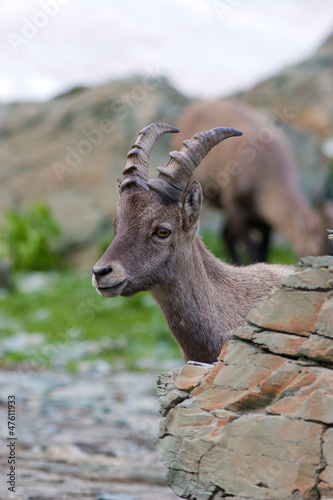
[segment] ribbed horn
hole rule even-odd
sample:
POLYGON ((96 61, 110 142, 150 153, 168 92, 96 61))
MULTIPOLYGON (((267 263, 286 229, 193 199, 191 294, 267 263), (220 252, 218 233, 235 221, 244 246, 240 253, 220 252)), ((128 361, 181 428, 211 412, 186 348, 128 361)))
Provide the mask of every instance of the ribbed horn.
POLYGON ((162 135, 166 133, 172 133, 179 132, 178 129, 169 125, 161 123, 154 123, 141 130, 135 142, 130 151, 128 152, 126 160, 126 165, 123 171, 124 179, 120 186, 120 192, 132 185, 143 190, 148 190, 148 179, 149 157, 153 146, 156 140, 162 135))
POLYGON ((160 193, 168 202, 176 202, 180 200, 181 196, 196 168, 213 147, 225 139, 234 136, 239 136, 243 133, 233 128, 218 127, 210 130, 195 134, 190 140, 185 140, 181 149, 170 153, 170 159, 168 164, 164 167, 158 168, 159 174, 158 179, 149 181, 148 186, 152 189, 160 193))

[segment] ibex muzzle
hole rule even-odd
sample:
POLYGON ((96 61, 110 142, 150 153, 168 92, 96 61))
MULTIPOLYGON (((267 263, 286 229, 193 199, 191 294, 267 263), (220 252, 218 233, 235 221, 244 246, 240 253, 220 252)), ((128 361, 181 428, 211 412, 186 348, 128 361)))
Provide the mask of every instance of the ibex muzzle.
POLYGON ((120 294, 123 289, 126 285, 127 276, 125 271, 123 267, 119 263, 115 262, 109 262, 111 263, 103 267, 95 267, 93 270, 93 283, 99 293, 104 296, 109 297, 113 297, 120 294))
POLYGON ((241 268, 229 266, 215 258, 204 246, 198 234, 202 195, 201 187, 198 181, 190 181, 193 172, 211 148, 226 138, 241 135, 238 130, 220 127, 196 134, 189 140, 184 141, 180 150, 170 153, 171 160, 164 168, 158 168, 159 175, 157 180, 148 180, 148 167, 149 155, 156 138, 167 132, 177 132, 176 128, 163 124, 153 124, 142 130, 127 157, 123 181, 118 184, 120 196, 113 221, 115 239, 93 269, 93 284, 101 295, 106 297, 129 296, 141 291, 149 290, 161 309, 169 326, 181 348, 185 359, 210 363, 216 361, 222 347, 228 338, 228 330, 245 324, 248 312, 255 302, 291 272, 291 268, 262 264, 241 268))

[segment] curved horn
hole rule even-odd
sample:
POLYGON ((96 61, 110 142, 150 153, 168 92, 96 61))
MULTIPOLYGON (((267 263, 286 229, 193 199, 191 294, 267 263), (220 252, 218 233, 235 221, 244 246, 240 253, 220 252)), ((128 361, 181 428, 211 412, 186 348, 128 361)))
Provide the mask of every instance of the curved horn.
POLYGON ((136 140, 130 151, 127 153, 126 165, 123 171, 124 179, 120 186, 120 192, 131 185, 133 185, 140 189, 148 190, 148 177, 149 157, 153 146, 156 140, 162 135, 169 132, 172 133, 179 132, 178 129, 169 125, 161 123, 153 123, 140 131, 136 140))
POLYGON ((160 193, 166 199, 171 202, 178 202, 196 168, 213 147, 225 139, 234 136, 239 136, 243 133, 233 128, 218 127, 210 130, 195 134, 190 140, 185 140, 181 149, 170 153, 170 162, 164 167, 158 168, 159 174, 158 179, 149 181, 148 186, 152 189, 160 193))

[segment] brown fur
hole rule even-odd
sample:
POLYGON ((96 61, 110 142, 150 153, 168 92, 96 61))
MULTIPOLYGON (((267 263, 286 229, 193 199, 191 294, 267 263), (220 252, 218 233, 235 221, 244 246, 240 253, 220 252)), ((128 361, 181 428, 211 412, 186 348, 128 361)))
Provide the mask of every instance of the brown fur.
POLYGON ((279 130, 251 108, 239 100, 231 99, 211 102, 197 102, 189 107, 180 118, 178 126, 181 132, 173 137, 173 148, 178 149, 184 139, 191 137, 196 131, 209 129, 218 125, 222 122, 228 126, 240 129, 243 133, 242 137, 216 146, 196 170, 194 176, 201 183, 204 195, 208 201, 224 209, 226 219, 224 237, 233 261, 240 261, 234 241, 242 241, 252 262, 265 260, 267 256, 270 228, 275 229, 285 236, 298 256, 325 254, 326 235, 321 220, 302 196, 298 182, 298 172, 293 154, 284 135, 279 130), (261 241, 258 246, 251 232, 254 227, 261 235, 261 241))
POLYGON ((236 267, 228 265, 215 258, 204 246, 198 235, 199 219, 201 204, 201 187, 195 180, 186 190, 180 203, 167 205, 159 194, 151 190, 147 191, 129 189, 120 196, 114 219, 115 239, 94 268, 93 284, 101 295, 112 298, 117 295, 128 296, 144 290, 149 290, 161 308, 169 326, 180 346, 185 360, 192 360, 211 363, 216 361, 222 347, 228 338, 228 330, 246 324, 246 317, 255 302, 283 280, 293 269, 285 266, 261 264, 244 267, 236 267), (158 227, 168 228, 172 233, 165 239, 160 239, 155 235, 158 227))

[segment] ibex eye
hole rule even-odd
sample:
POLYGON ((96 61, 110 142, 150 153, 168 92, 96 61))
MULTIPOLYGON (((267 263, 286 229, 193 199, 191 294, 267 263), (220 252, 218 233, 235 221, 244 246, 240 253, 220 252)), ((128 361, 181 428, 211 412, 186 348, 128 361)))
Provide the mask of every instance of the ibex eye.
POLYGON ((159 238, 164 239, 168 237, 171 233, 171 231, 167 229, 163 228, 158 228, 155 233, 159 238))

